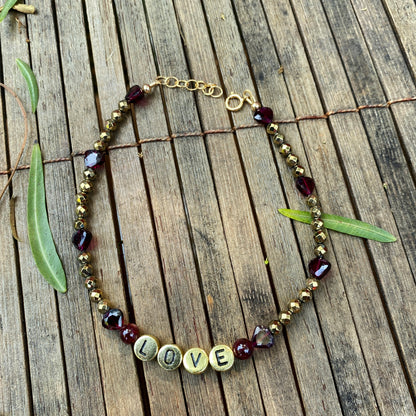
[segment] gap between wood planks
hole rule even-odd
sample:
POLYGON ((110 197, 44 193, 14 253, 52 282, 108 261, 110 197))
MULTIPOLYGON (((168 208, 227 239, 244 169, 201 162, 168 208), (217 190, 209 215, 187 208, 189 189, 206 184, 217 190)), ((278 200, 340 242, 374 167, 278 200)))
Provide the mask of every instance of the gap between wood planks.
MULTIPOLYGON (((389 108, 391 105, 400 103, 416 101, 416 96, 402 98, 386 101, 388 102, 383 103, 363 105, 353 108, 346 109, 332 110, 320 115, 309 115, 299 116, 293 119, 281 120, 275 120, 276 123, 281 124, 292 124, 307 120, 316 120, 327 119, 333 115, 359 112, 365 109, 384 108, 389 108)), ((125 148, 137 147, 144 143, 162 141, 170 141, 175 138, 182 137, 191 137, 204 136, 209 134, 228 133, 232 133, 238 130, 252 128, 263 127, 263 124, 248 124, 230 128, 208 130, 200 132, 192 132, 176 134, 172 134, 168 136, 151 138, 139 140, 138 142, 127 144, 109 146, 107 150, 111 150, 125 148)), ((44 164, 49 163, 53 163, 65 161, 69 161, 76 156, 84 155, 85 151, 71 153, 70 156, 43 161, 44 164)), ((15 170, 20 170, 29 169, 31 165, 20 165, 15 170)), ((13 169, 9 169, 0 171, 0 175, 6 175, 11 173, 13 169)))

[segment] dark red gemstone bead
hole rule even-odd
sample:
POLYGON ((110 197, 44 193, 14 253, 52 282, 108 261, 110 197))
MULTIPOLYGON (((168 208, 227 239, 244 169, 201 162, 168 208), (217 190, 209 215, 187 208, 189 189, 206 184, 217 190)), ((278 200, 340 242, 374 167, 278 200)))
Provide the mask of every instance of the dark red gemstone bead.
POLYGON ((309 271, 312 276, 319 280, 326 276, 326 274, 330 271, 331 267, 331 265, 329 261, 323 258, 317 257, 316 256, 309 264, 309 271))
POLYGON ((251 341, 253 344, 254 348, 269 348, 273 346, 274 344, 274 340, 273 336, 268 328, 264 326, 260 325, 257 325, 253 333, 253 335, 251 341))
POLYGON ((273 120, 273 112, 271 108, 267 107, 261 107, 255 111, 253 116, 255 120, 262 123, 267 124, 271 123, 273 120))
POLYGON ((313 179, 309 177, 306 177, 302 176, 296 179, 296 186, 299 191, 305 196, 307 196, 311 195, 315 187, 315 184, 313 179))
POLYGON ((123 327, 120 331, 120 336, 123 342, 127 344, 133 344, 139 337, 139 331, 138 327, 134 323, 130 323, 123 327))
POLYGON ((137 85, 133 85, 129 90, 125 98, 129 104, 132 103, 136 103, 141 100, 144 96, 144 93, 140 86, 137 85))
POLYGON ((105 160, 105 156, 104 152, 96 150, 89 150, 85 152, 84 161, 85 166, 94 170, 98 168, 104 164, 105 160))
POLYGON ((116 309, 115 308, 108 310, 103 316, 102 323, 103 327, 110 330, 122 330, 124 325, 123 313, 120 309, 116 309))
POLYGON ((87 250, 92 238, 92 234, 88 230, 82 229, 76 231, 75 232, 72 237, 72 242, 76 248, 80 251, 84 251, 87 250))
POLYGON ((254 347, 253 343, 249 340, 244 338, 239 338, 241 339, 237 339, 233 345, 233 352, 235 357, 241 360, 244 360, 250 358, 253 353, 254 349, 254 347))

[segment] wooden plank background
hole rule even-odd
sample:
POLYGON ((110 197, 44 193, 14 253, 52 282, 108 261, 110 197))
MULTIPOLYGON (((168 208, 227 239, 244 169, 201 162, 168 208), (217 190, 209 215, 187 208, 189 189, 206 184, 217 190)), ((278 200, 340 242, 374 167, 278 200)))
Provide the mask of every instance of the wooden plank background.
MULTIPOLYGON (((27 16, 12 11, 0 25, 0 79, 19 94, 29 112, 30 101, 25 83, 14 62, 19 57, 31 65, 39 83, 40 97, 37 114, 29 114, 30 140, 8 192, 0 202, 0 415, 9 415, 353 415, 414 415, 416 381, 415 280, 416 262, 415 217, 416 115, 416 6, 413 0, 123 0, 35 0, 36 14, 27 16), (251 360, 236 363, 232 370, 221 375, 211 369, 197 377, 184 371, 166 372, 154 362, 141 363, 115 333, 102 329, 101 317, 89 301, 70 241, 74 217, 74 194, 82 177, 83 153, 93 145, 104 123, 130 85, 149 83, 159 74, 218 83, 226 93, 251 89, 263 104, 273 108, 282 131, 314 180, 325 212, 361 219, 391 231, 398 238, 394 244, 383 244, 330 232, 328 245, 333 271, 271 350, 257 351, 251 360), (44 158, 48 213, 56 245, 68 276, 68 293, 55 293, 38 273, 29 249, 26 227, 26 196, 31 145, 38 138, 44 158), (13 239, 9 223, 10 199, 14 199, 18 241, 13 239)), ((314 252, 310 228, 282 217, 277 208, 305 209, 304 201, 294 189, 292 176, 264 130, 254 127, 249 108, 229 115, 222 100, 183 90, 157 90, 119 129, 90 205, 94 266, 105 295, 145 332, 157 336, 163 344, 175 342, 184 350, 197 345, 208 351, 217 343, 232 344, 236 338, 250 336, 255 325, 269 322, 304 283, 306 267, 314 252)), ((23 138, 22 115, 12 96, 1 91, 0 188, 5 185, 23 138)))

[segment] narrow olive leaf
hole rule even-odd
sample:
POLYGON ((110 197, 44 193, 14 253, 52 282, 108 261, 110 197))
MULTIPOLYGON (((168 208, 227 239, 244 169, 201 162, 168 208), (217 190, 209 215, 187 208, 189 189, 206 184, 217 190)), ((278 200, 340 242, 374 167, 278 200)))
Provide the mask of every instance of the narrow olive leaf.
POLYGON ((15 4, 18 1, 16 0, 8 0, 4 5, 2 10, 0 13, 0 22, 2 22, 7 15, 10 10, 15 4))
POLYGON ((16 58, 16 62, 23 76, 27 83, 30 95, 31 102, 32 112, 35 113, 37 106, 39 97, 39 93, 37 81, 35 76, 29 65, 20 59, 16 58))
POLYGON ((64 293, 67 289, 65 273, 60 259, 58 256, 52 236, 47 216, 44 181, 42 158, 39 144, 36 140, 33 147, 29 174, 29 178, 27 208, 27 219, 28 233, 30 245, 35 262, 40 272, 50 285, 58 291, 64 293))
MULTIPOLYGON (((321 218, 324 222, 326 228, 339 232, 380 242, 393 242, 397 239, 391 234, 385 230, 359 220, 347 218, 330 214, 322 214, 321 218)), ((278 211, 283 215, 295 220, 305 223, 311 223, 312 219, 310 213, 306 211, 302 211, 287 209, 279 209, 278 211)))

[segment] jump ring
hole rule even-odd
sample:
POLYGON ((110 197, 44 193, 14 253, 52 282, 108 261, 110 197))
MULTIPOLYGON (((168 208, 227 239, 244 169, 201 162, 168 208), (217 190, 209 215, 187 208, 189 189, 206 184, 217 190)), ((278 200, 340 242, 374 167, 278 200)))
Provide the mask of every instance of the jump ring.
POLYGON ((186 82, 186 86, 187 90, 192 91, 198 90, 197 89, 198 81, 194 80, 195 79, 191 79, 186 82))
POLYGON ((166 78, 166 83, 165 85, 169 88, 174 88, 178 86, 178 82, 179 82, 178 78, 171 76, 170 76, 166 78), (173 85, 172 83, 173 81, 173 85))

